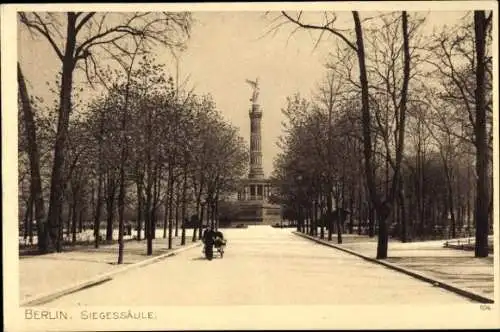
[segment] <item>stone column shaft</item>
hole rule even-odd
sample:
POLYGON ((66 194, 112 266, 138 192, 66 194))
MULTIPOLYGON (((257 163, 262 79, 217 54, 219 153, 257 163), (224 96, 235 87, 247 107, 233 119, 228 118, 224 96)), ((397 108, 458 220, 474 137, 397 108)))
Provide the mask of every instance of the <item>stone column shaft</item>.
POLYGON ((254 179, 259 179, 264 177, 262 166, 261 134, 261 125, 262 113, 260 109, 258 104, 252 104, 252 108, 249 113, 250 121, 250 161, 250 165, 249 178, 254 179))

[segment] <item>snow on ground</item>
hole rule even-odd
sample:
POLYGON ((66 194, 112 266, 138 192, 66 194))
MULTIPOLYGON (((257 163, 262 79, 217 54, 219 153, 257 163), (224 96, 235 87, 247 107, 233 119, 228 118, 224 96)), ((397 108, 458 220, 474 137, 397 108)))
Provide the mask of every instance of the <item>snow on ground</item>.
MULTIPOLYGON (((20 300, 22 301, 34 296, 53 291, 113 270, 120 267, 116 264, 118 255, 118 244, 111 245, 103 245, 96 249, 92 246, 80 247, 74 250, 37 256, 24 257, 20 257, 19 263, 20 293, 20 300)), ((124 264, 131 264, 152 257, 146 255, 146 241, 130 241, 125 243, 124 260, 124 264)), ((160 236, 153 241, 153 256, 162 254, 168 251, 168 239, 164 239, 160 236)), ((180 236, 173 239, 173 249, 180 247, 180 236)), ((186 243, 188 246, 191 242, 191 234, 187 232, 186 243)))
POLYGON ((290 230, 257 226, 242 230, 230 229, 224 231, 229 243, 224 257, 208 261, 202 257, 199 248, 194 248, 162 261, 118 275, 109 282, 63 297, 46 305, 53 307, 126 305, 143 306, 240 305, 283 305, 416 304, 468 303, 470 300, 408 276, 335 249, 320 245, 292 234, 290 230))
MULTIPOLYGON (((200 248, 195 248, 151 265, 115 276, 113 281, 55 300, 55 305, 193 305, 216 304, 226 305, 241 304, 304 304, 435 303, 439 302, 458 303, 468 300, 405 275, 331 248, 320 245, 292 234, 293 229, 279 229, 266 226, 251 226, 247 229, 222 229, 229 243, 224 258, 208 262, 202 256, 200 248)), ((389 261, 479 291, 492 297, 493 285, 493 258, 479 259, 472 258, 474 253, 444 248, 442 240, 410 243, 390 242, 389 247, 389 261)), ((20 259, 20 287, 21 299, 54 290, 117 268, 117 244, 94 249, 89 247, 69 252, 20 259)), ((125 263, 129 264, 147 258, 145 241, 130 241, 125 244, 125 263)), ((377 244, 371 238, 371 242, 354 242, 341 245, 374 258, 377 244)), ((167 243, 159 229, 158 237, 154 242, 155 255, 166 252, 167 243)), ((192 231, 187 231, 187 244, 191 243, 192 231)), ((174 244, 179 245, 180 239, 176 238, 174 244)))
MULTIPOLYGON (((493 254, 486 258, 474 258, 474 251, 466 251, 449 248, 444 248, 444 243, 450 240, 438 240, 403 243, 396 240, 390 240, 388 247, 388 261, 416 271, 420 271, 428 275, 439 279, 448 281, 461 286, 477 290, 485 295, 493 297, 494 287, 494 271, 493 254)), ((339 246, 361 253, 366 256, 376 258, 377 243, 375 238, 370 239, 365 236, 351 235, 345 235, 347 241, 339 246), (349 237, 361 237, 354 241, 349 241, 349 237)), ((332 243, 337 244, 336 236, 333 236, 332 243)), ((461 238, 460 241, 467 241, 467 238, 461 238)))
MULTIPOLYGON (((79 233, 76 234, 76 238, 77 242, 91 242, 95 241, 94 234, 93 230, 87 229, 79 233)), ((25 246, 30 245, 30 240, 28 236, 25 240, 24 236, 19 236, 18 240, 20 244, 25 246)), ((124 235, 125 240, 129 239, 136 238, 138 233, 135 229, 132 229, 131 235, 124 235)), ((68 235, 64 231, 63 238, 64 241, 72 241, 72 234, 68 235)), ((156 229, 156 237, 163 237, 164 229, 156 229)), ((113 240, 118 240, 118 231, 119 230, 115 229, 112 236, 113 240)), ((32 241, 31 245, 36 245, 38 242, 38 238, 35 234, 32 241)), ((100 230, 100 235, 104 240, 106 236, 106 230, 100 230)), ((141 238, 145 238, 145 231, 141 229, 141 238)), ((191 229, 186 231, 186 233, 193 234, 191 229)))

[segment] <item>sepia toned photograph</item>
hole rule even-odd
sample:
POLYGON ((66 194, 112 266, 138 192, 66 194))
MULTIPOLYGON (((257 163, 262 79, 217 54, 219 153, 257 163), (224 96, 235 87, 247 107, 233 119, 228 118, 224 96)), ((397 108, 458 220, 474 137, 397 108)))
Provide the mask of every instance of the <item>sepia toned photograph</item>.
POLYGON ((434 2, 273 3, 254 3, 167 5, 138 4, 2 5, 2 128, 4 308, 8 331, 243 329, 499 328, 498 291, 498 179, 498 12, 494 2, 434 2))

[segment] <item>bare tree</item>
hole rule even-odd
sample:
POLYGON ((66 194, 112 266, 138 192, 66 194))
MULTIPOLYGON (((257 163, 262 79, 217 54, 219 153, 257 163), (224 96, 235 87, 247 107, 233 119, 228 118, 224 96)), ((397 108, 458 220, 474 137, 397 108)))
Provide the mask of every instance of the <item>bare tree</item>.
POLYGON ((489 219, 492 213, 492 171, 490 167, 492 163, 492 146, 493 132, 492 87, 491 24, 492 16, 491 11, 488 15, 483 11, 474 11, 464 16, 460 25, 445 29, 435 37, 435 41, 430 49, 433 56, 428 62, 434 66, 438 78, 440 78, 442 91, 439 95, 440 99, 448 106, 454 125, 460 129, 450 131, 444 125, 439 129, 453 135, 463 143, 474 145, 476 152, 476 204, 475 211, 476 233, 476 247, 475 256, 480 257, 488 256, 488 243, 489 219))
POLYGON ((126 193, 125 164, 127 160, 129 152, 128 144, 129 138, 127 133, 128 125, 130 97, 131 77, 137 55, 141 49, 144 38, 142 36, 139 38, 134 38, 134 43, 135 49, 131 52, 129 61, 124 63, 120 61, 119 62, 126 73, 125 92, 124 101, 121 119, 121 128, 120 126, 122 143, 120 155, 120 172, 119 180, 120 184, 118 198, 119 227, 118 232, 118 243, 119 243, 117 264, 123 264, 124 240, 123 238, 124 234, 124 220, 125 198, 126 193))
POLYGON ((403 155, 407 97, 408 93, 408 84, 410 77, 410 54, 408 24, 408 15, 404 10, 401 14, 402 20, 403 52, 404 70, 397 116, 398 126, 397 131, 398 139, 395 150, 396 151, 391 188, 385 199, 381 198, 376 189, 372 150, 372 135, 371 120, 369 87, 362 22, 357 11, 352 11, 356 41, 352 41, 344 30, 336 28, 335 23, 337 19, 335 13, 324 13, 324 18, 322 24, 312 24, 304 23, 301 11, 294 16, 282 11, 282 17, 301 28, 321 31, 319 41, 324 32, 329 33, 342 40, 357 55, 359 74, 359 87, 361 91, 361 110, 363 137, 364 163, 368 190, 370 198, 376 209, 379 217, 379 230, 378 235, 377 258, 382 259, 387 258, 388 232, 386 223, 391 211, 399 186, 401 162, 403 155))
MULTIPOLYGON (((99 62, 99 50, 103 50, 118 57, 131 53, 127 44, 131 36, 142 36, 145 41, 143 51, 150 47, 154 42, 171 47, 177 47, 183 45, 181 36, 188 35, 190 28, 190 15, 186 13, 147 13, 149 12, 117 14, 91 12, 87 13, 79 12, 55 13, 21 12, 19 16, 21 23, 34 33, 42 36, 50 45, 61 62, 61 72, 62 76, 59 93, 59 107, 58 122, 51 181, 51 187, 48 216, 44 230, 49 231, 50 239, 56 243, 57 251, 61 250, 57 237, 62 206, 63 186, 63 172, 65 160, 65 149, 68 132, 69 118, 72 107, 72 94, 74 70, 79 67, 84 70, 90 82, 100 77, 99 62), (67 33, 60 32, 63 28, 67 33)), ((46 252, 49 248, 49 243, 42 246, 46 252)), ((48 238, 43 235, 42 239, 48 238)))
POLYGON ((474 11, 475 53, 476 51, 476 66, 475 70, 476 78, 475 101, 476 112, 475 123, 475 139, 477 155, 476 159, 477 179, 476 213, 475 212, 476 226, 476 236, 475 257, 488 257, 488 230, 489 198, 488 169, 489 159, 487 134, 485 89, 486 59, 485 54, 485 50, 488 27, 492 19, 492 12, 486 17, 485 11, 474 11))
POLYGON ((37 222, 38 242, 39 250, 43 252, 47 250, 46 245, 47 241, 42 238, 48 234, 45 230, 43 221, 45 217, 45 207, 43 198, 40 171, 40 158, 36 135, 36 127, 32 107, 27 89, 25 80, 19 62, 17 65, 17 76, 19 88, 19 95, 21 100, 22 106, 25 132, 28 144, 28 152, 30 164, 30 172, 31 176, 30 181, 30 196, 35 204, 35 211, 34 215, 37 222))

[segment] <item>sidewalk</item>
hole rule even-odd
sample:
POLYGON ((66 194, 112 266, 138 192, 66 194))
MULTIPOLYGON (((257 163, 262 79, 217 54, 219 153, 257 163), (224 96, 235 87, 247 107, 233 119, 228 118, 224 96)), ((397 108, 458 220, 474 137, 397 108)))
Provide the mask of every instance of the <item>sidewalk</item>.
MULTIPOLYGON (((473 252, 454 249, 444 247, 446 240, 437 240, 407 243, 403 243, 390 239, 388 247, 388 258, 384 261, 401 268, 445 283, 457 288, 473 292, 493 301, 494 295, 494 265, 493 256, 485 258, 475 258, 473 252)), ((337 239, 335 234, 332 241, 328 241, 325 233, 324 243, 328 243, 342 249, 347 249, 370 259, 376 259, 377 239, 357 235, 343 234, 343 244, 337 244, 337 239)))
MULTIPOLYGON (((173 237, 172 249, 168 251, 168 238, 157 237, 153 242, 153 256, 146 256, 147 245, 145 240, 137 241, 126 241, 124 248, 124 264, 117 265, 118 249, 118 244, 103 245, 96 249, 92 246, 75 248, 74 250, 37 256, 20 257, 19 264, 19 286, 21 303, 41 295, 64 288, 100 275, 116 271, 132 264, 137 263, 172 252, 177 249, 193 245, 191 232, 186 232, 186 245, 181 247, 181 236, 173 237)), ((196 244, 201 243, 197 240, 196 244)))

